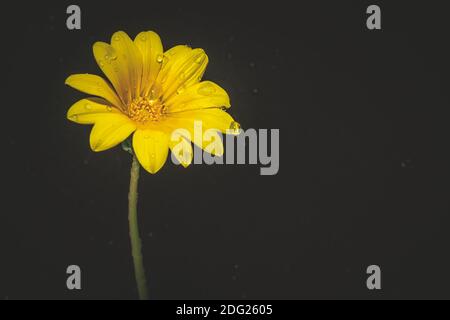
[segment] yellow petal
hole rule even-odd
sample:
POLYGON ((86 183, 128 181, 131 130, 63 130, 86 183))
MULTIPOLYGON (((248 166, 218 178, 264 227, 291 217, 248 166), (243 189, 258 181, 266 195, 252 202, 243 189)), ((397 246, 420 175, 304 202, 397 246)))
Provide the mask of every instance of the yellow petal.
POLYGON ((168 155, 169 145, 169 139, 167 134, 161 131, 145 130, 137 129, 133 136, 133 149, 140 163, 144 169, 153 174, 160 170, 166 161, 168 155))
POLYGON ((202 109, 223 107, 228 108, 230 107, 230 100, 227 92, 215 83, 208 81, 204 81, 191 86, 179 95, 175 95, 165 103, 169 113, 202 109))
POLYGON ((96 42, 93 46, 93 50, 94 56, 100 68, 112 84, 121 99, 125 105, 129 102, 131 98, 131 94, 129 91, 130 86, 129 81, 127 66, 124 56, 119 56, 117 52, 110 44, 102 42, 96 42))
POLYGON ((169 143, 169 146, 172 153, 181 165, 186 168, 192 163, 193 155, 193 150, 191 142, 186 139, 184 134, 180 131, 174 131, 171 135, 169 143))
POLYGON ((106 115, 113 113, 121 113, 118 109, 114 107, 107 101, 99 98, 92 97, 90 98, 82 99, 70 107, 67 113, 67 118, 72 121, 81 124, 93 124, 99 119, 106 115))
POLYGON ((65 82, 68 85, 82 92, 97 96, 105 99, 118 108, 122 108, 122 103, 117 95, 108 83, 102 78, 96 75, 88 74, 76 74, 68 77, 65 82))
POLYGON ((191 141, 199 147, 215 155, 221 156, 223 153, 223 145, 218 132, 230 134, 237 134, 236 129, 240 128, 239 124, 227 113, 220 109, 202 109, 204 110, 191 111, 169 114, 167 118, 161 123, 160 127, 170 133, 180 129, 186 129, 189 133, 186 138, 191 141), (213 149, 210 141, 206 141, 203 139, 218 142, 213 149))
POLYGON ((119 31, 114 33, 111 39, 111 45, 116 51, 119 56, 123 58, 125 63, 125 67, 127 71, 129 79, 129 89, 131 93, 131 98, 134 98, 140 96, 141 89, 142 65, 142 56, 140 51, 138 48, 125 32, 119 31))
POLYGON ((167 101, 173 94, 180 94, 188 87, 200 81, 208 63, 208 58, 203 49, 192 49, 186 46, 176 46, 165 53, 162 67, 157 79, 157 83, 161 84, 162 94, 163 101, 167 101))
POLYGON ((212 109, 205 109, 193 111, 189 111, 176 113, 170 113, 165 120, 164 123, 172 127, 174 130, 178 128, 185 128, 191 132, 193 132, 194 126, 197 122, 197 124, 201 123, 203 131, 210 129, 215 129, 223 133, 230 133, 226 131, 234 128, 237 124, 231 116, 226 112, 220 109, 214 108, 212 109))
POLYGON ((155 32, 151 31, 145 31, 147 32, 142 32, 137 35, 134 41, 135 44, 140 51, 142 58, 143 63, 142 68, 141 95, 144 96, 148 96, 151 89, 156 79, 161 67, 163 60, 163 46, 160 37, 155 32))
POLYGON ((136 128, 134 122, 124 115, 120 113, 113 113, 111 114, 106 114, 96 120, 93 128, 90 135, 90 144, 93 151, 103 151, 113 147, 117 145, 126 139, 136 128))

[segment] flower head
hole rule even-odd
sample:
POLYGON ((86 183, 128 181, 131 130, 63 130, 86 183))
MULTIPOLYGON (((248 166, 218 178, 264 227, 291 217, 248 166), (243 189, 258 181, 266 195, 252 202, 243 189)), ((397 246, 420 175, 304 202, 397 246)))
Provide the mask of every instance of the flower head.
POLYGON ((221 155, 223 148, 218 132, 231 133, 228 129, 235 129, 239 126, 225 110, 230 107, 229 97, 225 90, 213 82, 201 80, 209 60, 203 49, 195 49, 182 45, 176 46, 164 52, 160 38, 155 32, 149 31, 138 34, 133 42, 125 32, 119 31, 112 36, 111 43, 97 42, 93 45, 93 53, 100 68, 106 76, 109 82, 98 76, 90 74, 77 74, 69 76, 66 80, 66 84, 78 90, 94 96, 77 101, 67 112, 68 119, 77 123, 94 125, 90 137, 90 145, 93 151, 102 151, 116 146, 133 134, 132 143, 134 153, 143 167, 151 173, 155 173, 164 165, 170 148, 181 164, 186 167, 191 163, 193 152, 191 141, 205 149, 204 144, 193 138, 195 124, 201 121, 201 131, 212 130, 215 142, 220 144, 222 148, 215 148, 215 154, 221 155), (180 134, 174 135, 181 128, 180 134))

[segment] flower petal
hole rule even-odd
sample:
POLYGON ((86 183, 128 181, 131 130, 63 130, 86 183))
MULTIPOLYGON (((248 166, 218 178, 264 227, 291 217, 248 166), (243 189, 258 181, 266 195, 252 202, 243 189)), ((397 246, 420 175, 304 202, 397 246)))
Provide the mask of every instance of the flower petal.
POLYGON ((165 129, 169 134, 180 129, 186 129, 189 134, 184 137, 189 140, 199 147, 210 153, 220 156, 223 154, 223 144, 221 149, 219 143, 222 143, 218 132, 229 134, 238 134, 237 130, 240 126, 228 113, 220 109, 205 109, 201 110, 181 112, 167 115, 169 116, 161 123, 160 127, 165 129), (218 144, 209 151, 208 146, 212 147, 210 141, 218 144), (203 141, 204 139, 208 141, 203 141))
POLYGON ((188 130, 192 133, 196 123, 201 123, 203 131, 210 129, 215 129, 223 133, 230 133, 229 130, 233 130, 237 124, 231 116, 226 112, 220 109, 212 108, 214 109, 205 109, 193 111, 189 111, 176 113, 169 113, 165 122, 164 120, 164 124, 170 125, 174 130, 180 128, 184 128, 188 130))
POLYGON ((111 105, 108 101, 98 98, 92 97, 90 98, 82 99, 74 104, 70 107, 67 113, 67 118, 72 121, 81 124, 93 124, 99 119, 106 115, 113 113, 121 113, 117 108, 111 106, 111 105))
POLYGON ((221 107, 230 108, 230 100, 227 92, 215 83, 209 81, 205 81, 192 85, 183 92, 181 94, 172 96, 165 104, 169 113, 188 111, 211 108, 219 108, 221 107))
POLYGON ((129 118, 124 115, 120 113, 114 113, 110 114, 106 114, 96 120, 93 128, 90 135, 90 141, 91 149, 97 152, 106 150, 113 147, 117 145, 126 139, 132 132, 136 130, 136 125, 129 118))
POLYGON ((160 170, 166 161, 168 155, 169 145, 169 139, 167 134, 161 131, 147 130, 137 129, 133 136, 133 149, 140 163, 144 168, 144 169, 153 174, 160 170))
POLYGON ((146 31, 138 34, 134 40, 135 44, 140 51, 142 58, 143 63, 142 66, 141 95, 144 96, 148 96, 151 89, 156 79, 161 67, 163 60, 163 46, 160 37, 155 32, 151 31, 146 31))
POLYGON ((105 99, 115 106, 121 108, 122 108, 122 103, 120 99, 108 83, 101 77, 96 75, 88 74, 77 74, 69 76, 66 80, 65 83, 73 88, 85 93, 97 96, 105 99))
POLYGON ((169 142, 169 146, 171 151, 174 156, 182 166, 186 168, 192 163, 193 155, 193 150, 191 142, 185 138, 185 134, 181 131, 174 131, 171 135, 170 141, 169 142))
POLYGON ((161 84, 162 99, 166 101, 175 93, 179 94, 191 85, 198 83, 201 79, 208 63, 208 58, 203 49, 192 49, 186 46, 176 46, 165 53, 162 67, 158 77, 157 82, 161 84))
POLYGON ((127 105, 131 98, 130 86, 128 73, 127 62, 125 58, 117 53, 116 49, 109 44, 104 42, 96 42, 93 46, 93 50, 94 56, 100 68, 112 84, 124 105, 127 105))
POLYGON ((126 64, 125 68, 127 69, 128 79, 129 85, 129 89, 131 93, 131 98, 139 97, 141 92, 142 64, 142 56, 140 51, 138 48, 126 33, 122 31, 117 31, 119 32, 114 33, 111 39, 111 45, 116 51, 119 56, 123 57, 124 61, 126 64))

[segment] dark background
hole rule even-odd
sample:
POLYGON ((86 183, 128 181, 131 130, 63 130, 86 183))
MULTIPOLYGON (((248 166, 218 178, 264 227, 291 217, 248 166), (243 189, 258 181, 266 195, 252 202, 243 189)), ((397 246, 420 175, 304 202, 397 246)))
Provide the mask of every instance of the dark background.
POLYGON ((449 217, 450 165, 449 88, 449 17, 443 1, 278 1, 274 2, 184 1, 119 1, 2 3, 2 96, 2 206, 0 212, 0 299, 135 299, 136 295, 128 235, 127 202, 130 156, 118 147, 101 153, 92 153, 88 141, 90 128, 66 121, 66 110, 85 95, 63 85, 66 77, 74 73, 101 73, 94 60, 90 46, 96 41, 109 41, 112 32, 123 30, 133 37, 142 30, 157 30, 166 48, 180 43, 204 48, 211 59, 205 76, 228 90, 233 104, 230 113, 246 128, 280 128, 280 170, 277 176, 259 176, 259 165, 198 165, 185 169, 168 162, 157 175, 141 174, 139 213, 150 292, 153 299, 218 299, 393 298, 450 298, 449 217), (382 266, 382 291, 374 292, 366 289, 366 268, 373 263, 382 266), (66 267, 75 263, 82 268, 82 291, 71 292, 66 289, 66 267), (66 30, 66 7, 72 3, 82 6, 82 31, 66 30), (365 27, 367 5, 378 4, 382 10, 382 31, 370 31, 365 27))

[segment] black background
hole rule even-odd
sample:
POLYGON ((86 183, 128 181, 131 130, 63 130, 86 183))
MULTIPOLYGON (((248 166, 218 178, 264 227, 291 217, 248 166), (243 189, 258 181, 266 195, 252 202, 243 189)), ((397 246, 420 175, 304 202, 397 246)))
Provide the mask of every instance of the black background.
POLYGON ((139 213, 151 298, 172 299, 450 298, 449 219, 449 72, 449 18, 443 1, 277 1, 272 3, 215 1, 204 2, 142 1, 78 1, 82 11, 82 31, 68 31, 65 24, 68 2, 2 3, 2 101, 2 209, 0 213, 0 299, 133 299, 137 297, 130 254, 127 219, 127 198, 130 156, 118 147, 101 153, 93 153, 88 146, 89 127, 68 122, 64 116, 70 105, 85 95, 63 85, 66 77, 77 72, 101 74, 92 56, 91 45, 96 41, 109 41, 112 32, 123 30, 133 37, 142 30, 157 30, 166 48, 180 43, 204 48, 211 59, 205 76, 228 90, 232 103, 231 114, 246 128, 280 128, 280 170, 277 176, 259 176, 259 165, 198 165, 185 169, 168 162, 157 175, 141 174, 139 213), (82 291, 71 292, 66 289, 66 267, 72 263, 82 267, 82 291), (376 292, 366 290, 366 268, 373 263, 381 266, 383 290, 376 292), (367 5, 378 4, 382 10, 382 31, 370 31, 365 27, 367 5))

